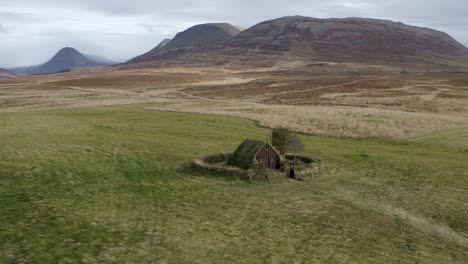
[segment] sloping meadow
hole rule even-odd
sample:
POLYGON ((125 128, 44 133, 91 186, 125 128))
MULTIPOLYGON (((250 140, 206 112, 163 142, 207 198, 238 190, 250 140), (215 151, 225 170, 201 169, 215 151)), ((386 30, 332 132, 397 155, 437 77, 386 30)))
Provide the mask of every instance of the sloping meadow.
MULTIPOLYGON (((240 181, 209 175, 182 172, 176 168, 198 157, 213 153, 231 153, 244 138, 267 140, 271 130, 257 127, 253 121, 225 116, 152 111, 144 110, 152 105, 137 105, 72 109, 0 114, 0 262, 132 262, 295 262, 465 263, 467 258, 468 211, 465 205, 468 201, 468 153, 466 148, 452 148, 421 137, 416 143, 371 139, 348 139, 301 136, 306 144, 305 154, 319 158, 327 166, 324 171, 303 182, 287 181, 277 184, 240 181)), ((454 133, 456 142, 466 140, 466 129, 454 133)), ((452 137, 448 133, 438 137, 449 143, 452 137)))

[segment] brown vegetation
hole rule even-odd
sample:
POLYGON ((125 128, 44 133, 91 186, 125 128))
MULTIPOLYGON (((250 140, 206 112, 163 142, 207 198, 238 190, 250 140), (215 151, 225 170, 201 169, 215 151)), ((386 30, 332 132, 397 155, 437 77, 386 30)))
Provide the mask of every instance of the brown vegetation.
POLYGON ((75 72, 43 76, 17 78, 0 81, 0 111, 19 111, 63 107, 98 106, 141 103, 158 103, 149 105, 148 109, 204 113, 246 117, 257 121, 262 125, 271 127, 285 126, 296 131, 327 136, 401 138, 415 136, 452 127, 468 126, 468 75, 461 73, 431 72, 408 72, 402 74, 403 69, 394 67, 353 64, 337 64, 324 62, 311 65, 281 64, 271 68, 218 68, 176 68, 154 69, 105 69, 95 72, 75 72))

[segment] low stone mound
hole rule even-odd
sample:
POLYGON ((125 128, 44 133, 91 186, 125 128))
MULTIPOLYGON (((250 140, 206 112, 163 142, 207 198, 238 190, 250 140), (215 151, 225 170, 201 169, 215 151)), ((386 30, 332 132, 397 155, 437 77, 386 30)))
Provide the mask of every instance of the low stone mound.
MULTIPOLYGON (((231 153, 220 153, 206 156, 193 160, 190 167, 194 171, 213 175, 226 177, 240 180, 257 181, 271 181, 275 180, 286 179, 288 170, 270 170, 258 171, 250 169, 246 170, 229 165, 228 162, 231 158, 233 154, 231 153)), ((302 179, 319 172, 324 168, 321 161, 310 157, 300 156, 286 155, 286 160, 296 163, 296 174, 299 175, 302 179)))

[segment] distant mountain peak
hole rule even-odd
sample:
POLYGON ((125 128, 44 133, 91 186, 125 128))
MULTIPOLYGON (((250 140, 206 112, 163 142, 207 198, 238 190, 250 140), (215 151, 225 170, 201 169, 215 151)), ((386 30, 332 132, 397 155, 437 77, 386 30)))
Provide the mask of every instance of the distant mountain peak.
POLYGON ((61 49, 52 57, 67 56, 85 56, 82 54, 76 49, 72 47, 65 47, 61 49))
POLYGON ((58 53, 65 52, 71 52, 78 53, 80 52, 76 49, 72 47, 64 47, 58 51, 58 53))
POLYGON ((232 25, 228 23, 206 23, 193 26, 178 34, 171 40, 165 40, 158 45, 157 47, 148 52, 129 61, 129 63, 145 61, 156 55, 161 54, 169 50, 180 49, 201 49, 210 47, 226 41, 242 32, 241 28, 232 25))
POLYGON ((86 56, 81 53, 76 49, 72 47, 64 47, 57 52, 49 61, 40 65, 30 67, 20 68, 17 70, 23 73, 32 75, 39 74, 43 74, 56 73, 68 69, 78 67, 90 67, 94 66, 107 65, 100 61, 90 58, 86 56))

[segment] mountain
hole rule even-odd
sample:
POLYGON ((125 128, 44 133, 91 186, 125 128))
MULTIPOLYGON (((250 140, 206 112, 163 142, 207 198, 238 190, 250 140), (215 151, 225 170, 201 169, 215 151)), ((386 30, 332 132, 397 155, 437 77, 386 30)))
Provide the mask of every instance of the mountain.
POLYGON ((411 26, 394 21, 365 18, 320 19, 300 16, 291 16, 262 22, 242 32, 236 31, 228 36, 221 37, 216 41, 210 38, 205 42, 206 28, 197 29, 197 26, 178 34, 175 39, 168 44, 162 49, 134 62, 152 62, 156 65, 163 63, 182 63, 223 64, 240 63, 250 65, 273 65, 284 60, 298 60, 306 62, 322 61, 339 62, 350 62, 384 64, 410 64, 417 65, 456 64, 463 60, 463 64, 466 65, 468 54, 467 48, 445 33, 427 28, 411 26), (189 49, 185 47, 195 47, 198 49, 189 49))
POLYGON ((68 69, 76 67, 83 67, 98 66, 103 64, 96 62, 85 56, 75 49, 70 47, 67 47, 62 49, 58 52, 47 62, 43 64, 35 66, 14 69, 22 73, 30 75, 56 73, 68 69))
POLYGON ((0 79, 12 78, 17 77, 22 75, 22 74, 12 71, 0 68, 0 79))
POLYGON ((167 51, 197 49, 204 49, 213 47, 226 41, 239 34, 242 30, 237 27, 227 23, 208 23, 194 26, 184 31, 179 33, 171 40, 165 40, 152 50, 129 61, 130 63, 137 62, 147 61, 152 59, 152 57, 163 54, 167 51))
POLYGON ((468 51, 465 47, 447 34, 433 29, 411 26, 386 20, 362 18, 321 19, 297 16, 292 16, 263 22, 244 31, 235 37, 227 44, 231 47, 237 47, 279 51, 292 51, 309 54, 321 59, 348 60, 362 60, 380 58, 384 58, 388 56, 395 56, 399 57, 406 56, 430 55, 451 56, 465 55, 468 51))

